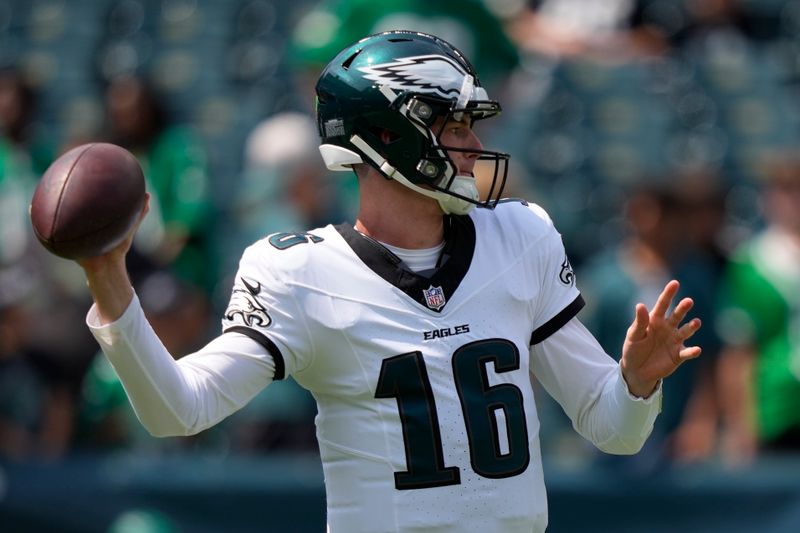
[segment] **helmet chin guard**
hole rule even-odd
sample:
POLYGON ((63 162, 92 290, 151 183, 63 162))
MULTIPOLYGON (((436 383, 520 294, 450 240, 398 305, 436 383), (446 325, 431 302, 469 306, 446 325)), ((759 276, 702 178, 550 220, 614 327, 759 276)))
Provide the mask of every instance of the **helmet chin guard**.
POLYGON ((479 191, 474 177, 456 175, 453 179, 447 193, 438 193, 442 195, 438 201, 444 213, 449 214, 462 215, 466 214, 479 203, 479 191))
POLYGON ((421 194, 436 199, 444 212, 450 214, 466 214, 476 205, 493 208, 501 197, 507 176, 509 155, 499 152, 443 146, 439 139, 442 130, 434 132, 434 123, 439 119, 444 126, 449 120, 463 121, 466 114, 470 123, 497 115, 501 106, 488 98, 468 60, 450 44, 434 36, 410 31, 393 31, 367 37, 341 52, 324 70, 317 84, 317 120, 322 142, 320 150, 329 170, 346 170, 359 163, 369 164, 387 178, 395 180, 421 194), (478 160, 492 161, 495 169, 491 176, 478 175, 480 182, 490 179, 487 197, 481 200, 476 176, 458 175, 458 169, 450 156, 455 152, 474 154, 478 160))

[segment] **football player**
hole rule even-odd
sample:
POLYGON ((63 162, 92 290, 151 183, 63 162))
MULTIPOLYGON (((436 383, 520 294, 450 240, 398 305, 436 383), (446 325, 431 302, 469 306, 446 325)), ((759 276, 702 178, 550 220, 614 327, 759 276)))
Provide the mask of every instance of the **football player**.
POLYGON ((670 281, 652 309, 637 304, 618 363, 604 351, 575 316, 584 304, 559 235, 543 208, 521 201, 501 200, 509 155, 484 149, 472 126, 501 112, 499 103, 490 99, 469 62, 456 48, 432 35, 396 30, 368 37, 343 50, 323 71, 317 85, 317 114, 322 156, 330 169, 355 171, 360 185, 360 206, 355 223, 271 235, 247 248, 242 257, 220 336, 198 352, 176 360, 163 347, 147 323, 124 269, 127 242, 104 257, 82 261, 95 302, 86 321, 122 379, 141 422, 155 435, 188 435, 204 430, 240 408, 269 383, 291 374, 318 402, 317 433, 326 483, 329 531, 335 532, 542 531, 548 524, 532 374, 562 406, 578 432, 606 453, 635 454, 647 438, 659 409, 662 380, 701 349, 683 344, 701 327, 698 319, 684 321, 693 301, 685 298, 669 311, 679 283, 670 281))

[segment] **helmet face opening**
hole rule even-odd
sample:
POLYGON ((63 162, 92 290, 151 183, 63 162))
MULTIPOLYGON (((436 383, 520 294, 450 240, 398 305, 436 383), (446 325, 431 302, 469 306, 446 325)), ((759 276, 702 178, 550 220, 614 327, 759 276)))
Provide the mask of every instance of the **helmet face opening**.
POLYGON ((369 164, 387 178, 396 180, 420 193, 437 199, 445 212, 463 214, 476 205, 493 208, 501 197, 506 182, 509 156, 505 153, 446 145, 440 141, 446 125, 454 121, 467 123, 470 127, 476 121, 496 116, 501 110, 499 103, 488 98, 468 60, 456 49, 441 39, 417 32, 395 31, 367 37, 343 51, 324 70, 317 85, 317 119, 323 146, 321 150, 330 169, 345 170, 350 165, 363 162, 369 164), (464 157, 475 159, 476 167, 474 174, 460 175, 453 153, 458 160, 464 157))
POLYGON ((505 153, 480 149, 456 147, 442 143, 441 138, 447 126, 453 122, 465 122, 471 129, 476 121, 498 115, 501 109, 498 103, 486 100, 470 102, 467 107, 457 108, 452 101, 423 95, 410 95, 410 100, 405 106, 407 111, 400 110, 428 139, 427 151, 417 165, 416 169, 421 176, 416 183, 483 207, 494 208, 502 196, 507 176, 509 155, 505 153), (460 153, 473 158, 476 164, 472 172, 478 191, 484 191, 477 199, 460 194, 452 186, 459 175, 457 166, 452 157, 452 153, 460 153), (485 162, 492 164, 479 164, 485 162))

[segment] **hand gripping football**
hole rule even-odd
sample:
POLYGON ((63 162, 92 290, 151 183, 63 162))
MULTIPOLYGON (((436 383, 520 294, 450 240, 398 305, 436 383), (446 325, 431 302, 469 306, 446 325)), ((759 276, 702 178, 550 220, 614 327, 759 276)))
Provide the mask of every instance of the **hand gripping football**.
POLYGON ((51 252, 66 259, 79 259, 98 256, 108 252, 120 243, 136 223, 145 202, 145 182, 140 164, 130 152, 116 145, 105 143, 92 143, 79 146, 68 151, 55 160, 45 172, 37 186, 31 202, 30 211, 31 220, 36 237, 51 252))

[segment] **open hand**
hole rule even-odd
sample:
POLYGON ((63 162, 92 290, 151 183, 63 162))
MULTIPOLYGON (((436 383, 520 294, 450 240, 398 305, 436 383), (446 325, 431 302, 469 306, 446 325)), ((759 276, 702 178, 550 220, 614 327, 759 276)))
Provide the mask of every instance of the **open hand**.
POLYGON ((673 373, 683 362, 698 357, 702 349, 697 346, 686 347, 684 343, 698 331, 702 322, 696 317, 681 326, 681 324, 693 305, 693 299, 683 298, 668 317, 667 312, 679 288, 679 283, 673 279, 665 287, 651 311, 642 303, 636 305, 634 321, 628 329, 620 363, 623 375, 631 393, 640 397, 647 397, 654 391, 659 381, 673 373))

